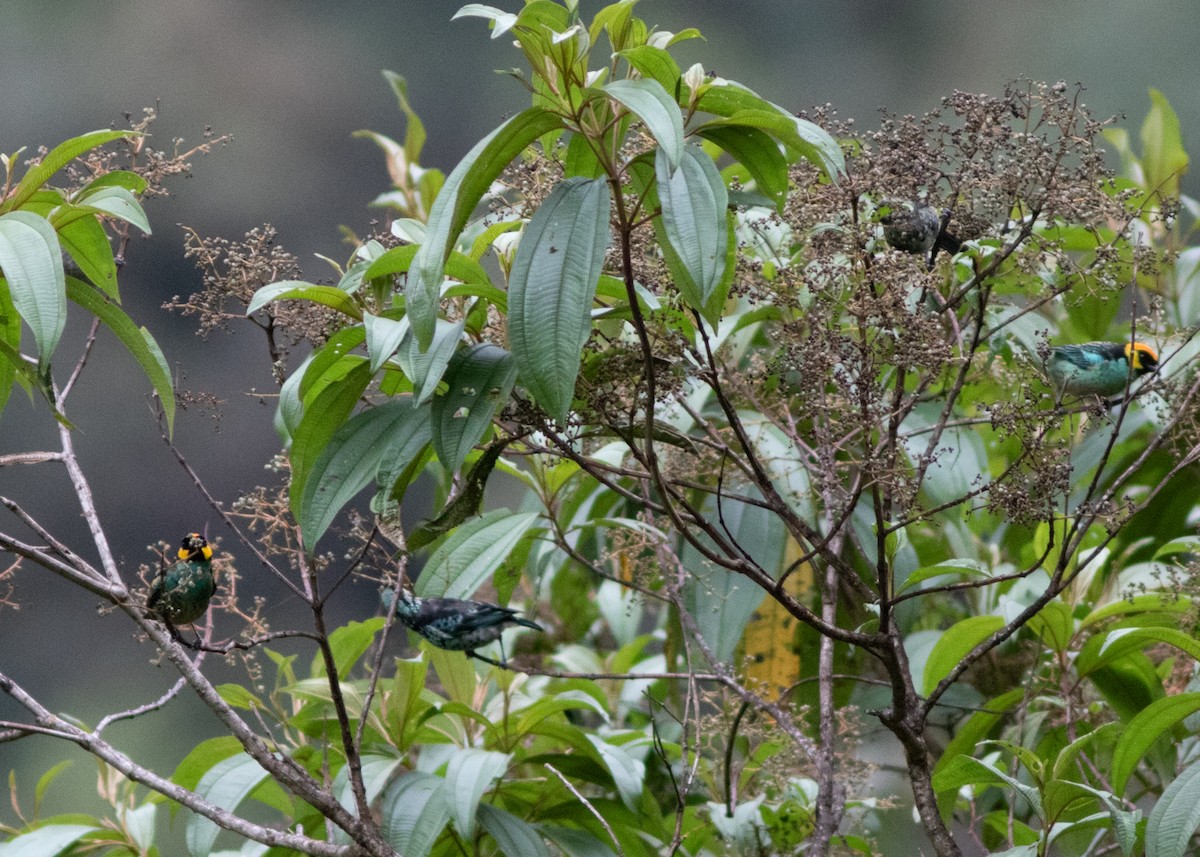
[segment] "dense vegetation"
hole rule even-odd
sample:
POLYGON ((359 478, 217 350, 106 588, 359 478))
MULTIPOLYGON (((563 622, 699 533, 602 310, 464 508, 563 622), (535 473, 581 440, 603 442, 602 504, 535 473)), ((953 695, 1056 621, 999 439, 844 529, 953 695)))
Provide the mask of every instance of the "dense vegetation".
POLYGON ((262 330, 279 385, 280 480, 212 510, 238 533, 214 557, 219 588, 208 619, 174 633, 143 606, 158 560, 137 571, 117 566, 73 445, 68 397, 75 384, 104 384, 59 346, 69 302, 115 332, 154 385, 168 443, 177 395, 159 347, 120 307, 111 230, 122 258, 129 224, 148 230, 139 200, 173 170, 135 134, 105 130, 70 140, 21 169, 11 156, 0 209, 0 392, 19 384, 44 398, 61 445, 0 460, 65 468, 94 544, 70 548, 10 497, 0 547, 13 558, 0 581, 52 572, 112 606, 180 675, 170 691, 87 724, 49 710, 0 669, 0 687, 28 716, 0 723, 0 741, 64 739, 96 756, 111 815, 38 817, 34 806, 59 770, 13 789, 22 818, 0 855, 157 854, 163 798, 187 808, 186 841, 192 855, 212 855, 221 829, 242 837, 238 854, 896 854, 872 835, 893 804, 859 749, 865 730, 888 732, 933 853, 958 855, 966 843, 1008 854, 1189 854, 1200 782, 1195 743, 1197 459, 1200 455, 1196 203, 1179 195, 1186 158, 1172 109, 1157 92, 1136 152, 1127 134, 1089 115, 1074 88, 1021 81, 996 96, 955 93, 925 117, 891 117, 865 132, 825 108, 799 119, 733 81, 675 63, 671 47, 699 33, 650 31, 625 0, 582 22, 560 4, 533 0, 517 15, 474 4, 462 9, 520 48, 531 107, 504 121, 447 174, 422 162, 424 130, 399 75, 387 76, 407 121, 402 143, 373 131, 395 184, 377 200, 390 218, 321 284, 298 280, 298 265, 265 227, 236 242, 190 234, 187 250, 205 272, 204 290, 176 304, 206 331, 242 319, 262 330), (393 656, 408 584, 418 598, 475 598, 518 608, 546 631, 518 628, 474 659, 420 643, 407 659, 393 656), (229 734, 197 745, 172 775, 148 769, 102 734, 112 722, 150 715, 184 692, 199 695, 229 734), (1107 400, 1053 388, 1043 367, 1053 345, 1097 341, 1151 345, 1158 365, 1107 400), (236 582, 252 564, 312 611, 309 627, 273 629, 270 602, 239 603, 236 582), (932 205, 956 252, 896 250, 884 238, 889 216, 932 205), (330 628, 326 610, 352 577, 379 582, 380 614, 330 628), (439 505, 422 519, 403 503, 421 476, 435 484, 439 505), (210 658, 245 665, 245 682, 212 684, 210 658), (1103 139, 1123 158, 1123 179, 1105 168, 1103 139), (495 483, 513 508, 483 501, 495 483))

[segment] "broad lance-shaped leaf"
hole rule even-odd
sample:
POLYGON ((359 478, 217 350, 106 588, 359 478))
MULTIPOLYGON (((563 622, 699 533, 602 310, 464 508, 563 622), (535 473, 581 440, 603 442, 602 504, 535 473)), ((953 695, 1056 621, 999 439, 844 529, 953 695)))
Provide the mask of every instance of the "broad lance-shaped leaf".
POLYGON ((67 293, 70 299, 94 315, 112 331, 136 360, 151 383, 159 399, 169 434, 173 431, 173 421, 175 413, 175 399, 169 365, 157 343, 145 327, 136 325, 120 308, 95 289, 74 278, 68 278, 66 282, 67 293))
POLYGON ((938 685, 975 647, 1004 626, 1004 617, 992 615, 977 615, 961 620, 943 632, 935 644, 926 661, 921 689, 921 693, 929 695, 938 685))
POLYGON ((1200 765, 1192 763, 1166 788, 1150 813, 1145 828, 1146 857, 1188 857, 1193 854, 1193 836, 1200 824, 1200 765))
POLYGON ((463 524, 444 542, 428 561, 414 585, 415 594, 422 597, 439 597, 470 598, 485 581, 489 580, 521 540, 537 521, 538 515, 532 512, 515 514, 506 509, 498 509, 463 524))
POLYGON ((49 824, 8 840, 5 844, 3 854, 21 857, 42 857, 42 855, 58 855, 86 834, 97 832, 105 829, 98 826, 74 824, 49 824))
POLYGON ((662 210, 662 224, 666 237, 679 260, 686 275, 677 285, 688 304, 698 311, 704 312, 709 298, 715 293, 725 274, 729 234, 727 218, 728 193, 720 174, 711 158, 698 147, 686 146, 678 169, 672 171, 669 160, 661 149, 656 152, 655 163, 657 190, 662 210))
POLYGON ((460 349, 451 360, 444 376, 449 389, 445 394, 435 396, 432 402, 434 448, 444 467, 451 472, 457 471, 468 453, 483 436, 496 412, 507 402, 515 383, 517 368, 511 354, 498 346, 488 343, 480 343, 465 349, 460 349))
POLYGON ((684 150, 684 132, 679 106, 658 81, 651 79, 632 80, 624 79, 613 81, 603 86, 601 90, 627 108, 641 120, 659 145, 658 151, 665 156, 670 171, 674 171, 681 164, 684 150))
MULTIPOLYGON (((700 552, 686 544, 680 557, 689 574, 683 590, 684 605, 695 621, 701 634, 717 661, 729 664, 752 615, 766 597, 766 592, 747 577, 727 570, 707 561, 700 552)), ((779 519, 760 507, 741 503, 729 503, 723 507, 723 519, 737 544, 749 546, 754 560, 766 570, 781 569, 785 546, 785 535, 779 519)))
POLYGON ((486 803, 479 803, 477 810, 479 825, 495 839, 504 857, 549 857, 550 852, 538 831, 534 826, 509 812, 486 803))
POLYGON ((135 226, 145 235, 151 235, 151 229, 144 211, 135 196, 126 188, 118 186, 103 186, 87 190, 74 199, 75 204, 97 210, 135 226))
POLYGON ((13 304, 32 332, 37 345, 39 369, 44 373, 61 337, 66 321, 67 299, 60 243, 52 226, 43 218, 28 211, 14 211, 0 216, 0 269, 7 280, 13 304))
POLYGON ((1188 165, 1188 156, 1183 144, 1178 117, 1163 93, 1152 87, 1149 91, 1152 104, 1140 131, 1143 152, 1142 165, 1145 175, 1146 186, 1164 198, 1178 198, 1180 183, 1188 165))
POLYGON ((1116 744, 1111 765, 1113 791, 1118 795, 1122 794, 1130 777, 1143 757, 1157 740, 1200 709, 1200 693, 1193 692, 1166 697, 1153 702, 1130 720, 1120 741, 1116 744))
POLYGON ((2 412, 11 394, 13 385, 19 373, 27 381, 36 381, 36 371, 20 355, 21 320, 12 303, 6 280, 0 275, 0 412, 2 412))
POLYGON ((294 511, 310 553, 340 510, 374 478, 381 464, 412 457, 429 441, 429 408, 414 408, 411 397, 391 401, 357 414, 337 430, 314 462, 305 484, 299 507, 294 511))
MULTIPOLYGON (((212 804, 231 812, 268 776, 268 772, 246 753, 239 753, 215 764, 205 774, 196 789, 197 794, 212 804)), ((186 843, 190 854, 194 857, 207 857, 220 830, 214 821, 194 813, 189 817, 185 832, 186 843)))
POLYGON ((379 805, 381 831, 390 844, 406 857, 425 857, 451 818, 450 800, 445 778, 419 771, 412 771, 394 780, 385 790, 379 805))
MULTIPOLYGON (((372 376, 366 360, 356 355, 344 355, 340 361, 351 367, 337 383, 330 383, 306 400, 300 421, 292 435, 290 454, 292 477, 289 489, 289 503, 296 518, 303 498, 305 484, 316 460, 320 457, 334 434, 349 417, 372 376)), ((314 364, 310 363, 310 371, 314 364)))
POLYGON ((362 311, 347 292, 332 286, 316 285, 301 281, 281 281, 263 287, 257 290, 246 310, 246 315, 249 316, 269 303, 280 300, 300 299, 322 304, 334 309, 355 320, 362 320, 362 311))
POLYGON ((483 795, 506 770, 511 755, 470 747, 459 750, 452 755, 447 765, 446 776, 446 788, 453 805, 454 825, 465 838, 470 839, 475 833, 475 815, 483 795))
POLYGON ((405 374, 412 382, 414 394, 420 404, 432 398, 450 361, 456 352, 465 327, 465 320, 451 322, 440 318, 436 321, 434 339, 424 351, 420 348, 411 329, 398 350, 397 360, 405 374))
POLYGON ((117 269, 108 235, 98 219, 93 216, 83 216, 55 226, 62 249, 66 251, 87 279, 104 291, 110 298, 119 303, 120 299, 117 278, 117 269))
POLYGON ((456 240, 483 194, 505 167, 538 137, 562 124, 559 117, 541 108, 529 108, 505 122, 473 147, 448 176, 431 209, 424 240, 412 261, 405 287, 406 308, 420 347, 427 349, 434 335, 438 301, 446 260, 456 240))
POLYGON ((525 228, 513 263, 509 283, 509 342, 524 386, 541 406, 560 424, 565 423, 574 393, 582 349, 591 331, 590 310, 609 240, 610 193, 607 182, 601 179, 569 178, 559 184, 543 202, 525 228))
POLYGON ((725 81, 721 84, 707 87, 699 99, 698 108, 702 111, 731 119, 730 123, 760 128, 778 139, 786 146, 791 157, 803 157, 823 170, 832 182, 845 172, 845 159, 837 140, 814 123, 794 116, 745 87, 732 81, 725 81))
POLYGON ((117 139, 141 136, 138 132, 102 129, 69 139, 58 145, 43 157, 37 165, 29 169, 23 177, 12 194, 0 204, 0 212, 13 210, 21 207, 34 194, 57 172, 77 157, 94 148, 117 139))
POLYGON ((788 164, 778 142, 767 133, 754 127, 739 125, 717 126, 710 124, 697 129, 698 135, 717 145, 745 167, 753 177, 758 190, 771 201, 777 211, 781 211, 786 198, 789 183, 788 164))
POLYGON ((365 338, 371 371, 376 373, 389 358, 395 353, 404 337, 408 333, 410 326, 406 318, 397 320, 365 312, 363 318, 365 338))

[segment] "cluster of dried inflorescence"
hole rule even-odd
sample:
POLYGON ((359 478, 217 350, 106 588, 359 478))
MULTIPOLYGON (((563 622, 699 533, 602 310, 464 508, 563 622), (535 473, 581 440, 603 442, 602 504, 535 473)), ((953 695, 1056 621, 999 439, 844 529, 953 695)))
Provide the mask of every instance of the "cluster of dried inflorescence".
MULTIPOLYGON (((202 273, 203 286, 185 299, 177 295, 162 305, 164 309, 175 310, 186 316, 196 316, 199 325, 198 335, 206 337, 215 330, 229 331, 229 322, 246 318, 246 310, 257 290, 272 283, 302 278, 298 258, 276 243, 276 231, 270 224, 248 231, 242 241, 202 236, 194 230, 185 227, 185 257, 193 260, 202 273)), ((276 302, 250 319, 265 332, 271 360, 280 381, 286 373, 285 363, 288 349, 302 343, 317 347, 340 327, 340 318, 334 311, 309 301, 276 302)))

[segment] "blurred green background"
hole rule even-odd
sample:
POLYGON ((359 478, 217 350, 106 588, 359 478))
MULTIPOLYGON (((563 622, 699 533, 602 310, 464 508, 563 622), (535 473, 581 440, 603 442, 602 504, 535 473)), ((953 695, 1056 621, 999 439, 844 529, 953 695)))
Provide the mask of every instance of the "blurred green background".
MULTIPOLYGON (((312 279, 330 276, 318 253, 341 260, 350 252, 337 231, 343 223, 361 234, 380 213, 367 205, 388 183, 381 156, 373 144, 350 136, 363 127, 401 138, 402 119, 380 70, 391 69, 408 78, 410 99, 428 128, 424 162, 448 171, 475 141, 528 102, 525 90, 497 70, 522 64, 508 38, 493 40, 481 19, 450 20, 458 3, 175 0, 157 3, 11 0, 0 17, 0 151, 47 146, 157 105, 156 148, 198 145, 207 126, 235 140, 211 156, 195 158, 193 178, 172 181, 172 197, 147 203, 154 236, 132 241, 121 288, 128 311, 155 334, 177 372, 177 386, 216 393, 226 402, 219 425, 193 410, 179 414, 175 440, 218 497, 227 502, 267 478, 262 466, 279 447, 271 425, 273 402, 246 391, 274 392, 262 343, 250 329, 200 342, 193 321, 158 309, 164 301, 199 288, 199 272, 182 257, 183 225, 233 239, 269 221, 312 279)), ((743 83, 794 111, 829 102, 861 128, 873 127, 881 106, 895 113, 923 113, 955 89, 996 92, 1017 76, 1085 83, 1085 99, 1097 117, 1121 114, 1134 135, 1148 106, 1147 86, 1163 89, 1181 118, 1185 140, 1192 140, 1200 110, 1200 5, 1193 0, 967 3, 944 0, 807 3, 758 0, 643 0, 636 14, 664 30, 698 27, 708 40, 683 44, 679 58, 743 83)), ((146 402, 147 384, 126 354, 104 338, 69 405, 78 447, 118 557, 130 569, 149 558, 145 545, 211 524, 215 535, 225 534, 157 435, 146 402)), ((116 706, 137 705, 160 694, 173 678, 116 616, 98 614, 94 600, 31 567, 16 581, 21 610, 0 609, 0 668, 52 707, 92 723, 116 706)), ((47 466, 0 469, 0 493, 15 498, 85 556, 94 557, 63 471, 47 466)), ((185 748, 170 738, 183 722, 200 738, 216 728, 202 708, 182 699, 132 728, 117 725, 108 736, 144 763, 172 768, 185 748)), ((53 425, 43 408, 17 394, 0 421, 0 453, 54 447, 53 425)), ((44 738, 0 746, 0 774, 16 768, 23 795, 66 749, 44 738)), ((268 597, 276 628, 298 620, 297 605, 247 567, 250 590, 268 597)), ((374 612, 375 592, 361 585, 338 601, 340 620, 374 612)), ((84 327, 69 326, 59 360, 77 353, 84 327)), ((55 787, 56 809, 84 799, 73 789, 55 787)), ((0 720, 23 718, 18 707, 0 697, 0 720)), ((603 4, 584 0, 581 9, 588 18, 603 4)))

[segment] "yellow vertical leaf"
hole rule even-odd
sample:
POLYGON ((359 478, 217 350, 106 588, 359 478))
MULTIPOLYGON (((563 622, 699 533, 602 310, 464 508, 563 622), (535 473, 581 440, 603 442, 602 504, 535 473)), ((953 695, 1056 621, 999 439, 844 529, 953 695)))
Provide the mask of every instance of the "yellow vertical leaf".
MULTIPOLYGON (((763 683, 774 690, 780 690, 794 684, 801 677, 801 653, 797 650, 798 637, 797 619, 773 598, 768 596, 756 611, 746 628, 742 643, 745 679, 763 683)), ((786 592, 801 601, 811 592, 813 583, 811 564, 805 562, 788 576, 784 586, 786 592)), ((803 553, 795 539, 788 538, 784 553, 783 569, 788 569, 803 553)))

